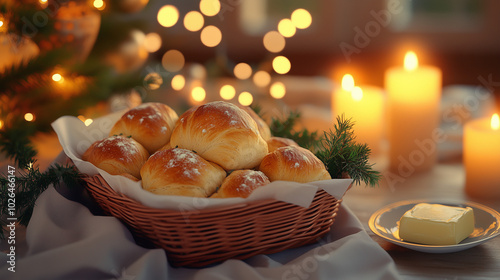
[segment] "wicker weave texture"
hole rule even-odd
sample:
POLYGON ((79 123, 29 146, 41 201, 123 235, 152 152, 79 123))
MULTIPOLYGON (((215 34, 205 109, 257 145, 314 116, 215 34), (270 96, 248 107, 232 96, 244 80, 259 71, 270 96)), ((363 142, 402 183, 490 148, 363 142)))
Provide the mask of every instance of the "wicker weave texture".
POLYGON ((175 266, 192 267, 202 267, 229 259, 244 259, 259 254, 269 254, 315 242, 329 231, 333 223, 341 202, 322 190, 319 190, 309 208, 305 208, 288 203, 272 199, 211 209, 184 211, 177 211, 153 208, 145 206, 134 200, 114 191, 100 175, 85 177, 87 188, 92 196, 106 213, 116 217, 128 225, 135 237, 139 240, 146 240, 165 250, 170 263, 175 266))

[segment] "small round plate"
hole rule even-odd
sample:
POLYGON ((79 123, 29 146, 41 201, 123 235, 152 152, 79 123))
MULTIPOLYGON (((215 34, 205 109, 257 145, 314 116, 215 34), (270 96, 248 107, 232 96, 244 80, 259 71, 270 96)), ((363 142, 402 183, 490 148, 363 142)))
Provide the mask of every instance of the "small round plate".
POLYGON ((446 253, 455 252, 468 249, 483 243, 495 237, 500 234, 500 214, 496 211, 490 208, 480 204, 472 202, 453 202, 425 200, 414 200, 410 201, 403 201, 388 205, 377 211, 370 217, 369 224, 370 229, 377 235, 390 242, 413 250, 430 253, 446 253), (473 209, 475 218, 475 228, 473 233, 467 238, 458 244, 454 245, 445 245, 441 246, 431 245, 426 245, 403 241, 399 236, 399 221, 403 214, 419 203, 436 203, 444 205, 462 207, 470 207, 473 209))

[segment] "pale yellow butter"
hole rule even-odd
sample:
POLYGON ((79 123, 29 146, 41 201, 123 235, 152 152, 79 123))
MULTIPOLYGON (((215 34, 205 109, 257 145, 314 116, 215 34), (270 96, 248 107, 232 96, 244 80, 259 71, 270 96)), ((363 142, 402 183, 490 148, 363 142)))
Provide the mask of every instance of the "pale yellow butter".
POLYGON ((437 204, 419 203, 401 217, 399 227, 399 234, 400 238, 406 241, 411 242, 430 245, 453 245, 459 243, 470 235, 474 230, 474 216, 473 209, 469 207, 464 208, 448 206, 437 204))

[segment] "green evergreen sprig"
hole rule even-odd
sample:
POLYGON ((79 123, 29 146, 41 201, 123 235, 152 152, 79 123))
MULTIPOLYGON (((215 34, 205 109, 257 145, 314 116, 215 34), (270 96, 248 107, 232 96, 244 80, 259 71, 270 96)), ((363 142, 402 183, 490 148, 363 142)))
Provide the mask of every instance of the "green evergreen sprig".
POLYGON ((334 126, 334 131, 325 132, 324 137, 321 143, 321 147, 316 155, 325 165, 327 169, 333 178, 345 178, 347 174, 351 178, 352 178, 355 184, 359 184, 363 182, 368 185, 373 186, 377 186, 381 176, 379 172, 372 169, 373 165, 369 163, 369 158, 371 151, 367 144, 357 143, 353 128, 355 123, 350 119, 347 119, 342 115, 337 117, 337 122, 334 126))
MULTIPOLYGON (((27 226, 31 218, 37 198, 51 185, 57 186, 62 183, 71 188, 80 185, 80 181, 81 175, 75 167, 71 165, 62 165, 56 164, 48 168, 46 172, 41 172, 38 167, 36 161, 32 161, 30 165, 27 169, 16 168, 16 173, 18 173, 15 178, 15 201, 17 221, 22 225, 27 226)), ((11 215, 8 213, 9 185, 8 176, 2 176, 0 179, 0 217, 6 217, 11 215)), ((0 231, 0 239, 4 239, 7 231, 5 227, 7 219, 1 218, 0 222, 2 226, 2 231, 0 231)))
POLYGON ((317 132, 311 132, 305 128, 298 130, 296 128, 297 124, 301 117, 300 112, 296 111, 290 111, 288 115, 283 118, 272 118, 270 126, 272 136, 287 138, 294 140, 299 146, 315 151, 315 150, 320 147, 321 139, 317 132))

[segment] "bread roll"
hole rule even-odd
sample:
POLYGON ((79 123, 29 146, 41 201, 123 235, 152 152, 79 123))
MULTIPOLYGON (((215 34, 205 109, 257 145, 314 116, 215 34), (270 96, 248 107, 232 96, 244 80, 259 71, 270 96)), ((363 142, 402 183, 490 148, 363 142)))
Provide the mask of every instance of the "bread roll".
POLYGON ((115 124, 110 131, 110 135, 119 135, 130 136, 143 145, 148 151, 151 154, 162 147, 169 142, 172 131, 178 118, 177 113, 167 105, 160 103, 145 103, 126 112, 115 124))
POLYGON ((269 153, 271 153, 275 150, 280 147, 291 146, 299 146, 294 140, 286 138, 280 137, 276 137, 274 136, 267 140, 268 148, 269 153))
POLYGON ((262 138, 266 141, 270 138, 271 138, 271 131, 269 125, 251 108, 247 106, 238 106, 241 108, 249 114, 256 123, 258 127, 259 133, 260 133, 262 138))
POLYGON ((113 175, 122 175, 131 179, 140 180, 140 169, 149 157, 148 151, 139 143, 130 137, 118 136, 110 136, 110 137, 97 141, 90 146, 83 155, 82 159, 90 162, 97 167, 113 175))
POLYGON ((226 177, 218 191, 210 197, 217 198, 242 197, 245 198, 249 196, 256 188, 266 185, 270 183, 270 181, 266 175, 262 172, 253 170, 245 169, 247 170, 236 170, 226 177))
POLYGON ((284 147, 281 147, 265 156, 258 169, 263 172, 272 181, 280 180, 285 181, 293 181, 303 183, 315 181, 331 179, 330 175, 326 169, 322 161, 317 158, 312 152, 304 148, 296 146, 288 146, 284 147))
POLYGON ((268 153, 267 144, 258 131, 257 125, 250 115, 235 105, 224 101, 217 101, 202 105, 181 115, 179 120, 172 133, 171 140, 171 146, 192 150, 205 159, 221 165, 225 170, 248 169, 258 166, 263 157, 268 153))
POLYGON ((155 194, 166 195, 173 195, 197 197, 207 197, 214 193, 226 176, 225 170, 213 163, 207 161, 192 151, 184 149, 175 148, 158 151, 149 158, 140 171, 142 178, 142 188, 155 194))

